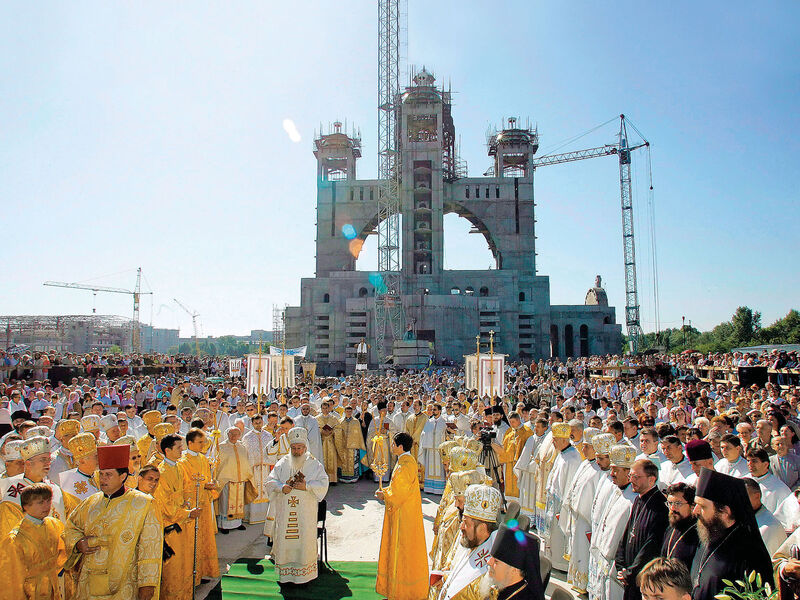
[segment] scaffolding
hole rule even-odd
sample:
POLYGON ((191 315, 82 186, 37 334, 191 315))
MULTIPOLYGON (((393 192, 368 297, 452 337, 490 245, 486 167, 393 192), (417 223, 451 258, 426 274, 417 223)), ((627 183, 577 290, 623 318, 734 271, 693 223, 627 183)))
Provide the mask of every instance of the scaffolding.
POLYGON ((0 317, 0 334, 2 341, 1 346, 8 348, 15 346, 25 346, 34 351, 55 351, 79 353, 109 351, 113 346, 117 346, 124 352, 131 352, 131 330, 133 322, 130 318, 108 315, 7 315, 0 317))

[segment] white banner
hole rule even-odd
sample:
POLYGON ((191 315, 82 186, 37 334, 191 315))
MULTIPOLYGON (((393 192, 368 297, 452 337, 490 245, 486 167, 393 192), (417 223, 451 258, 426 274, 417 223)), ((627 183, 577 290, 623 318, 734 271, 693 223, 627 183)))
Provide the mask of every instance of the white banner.
POLYGON ((252 354, 247 356, 247 380, 246 391, 248 395, 255 393, 259 394, 270 392, 270 371, 271 363, 269 355, 254 355, 252 354))
POLYGON ((233 378, 234 377, 241 377, 242 373, 242 358, 236 359, 229 359, 229 376, 233 378))
POLYGON ((289 355, 287 351, 286 357, 279 354, 270 356, 272 364, 271 369, 272 376, 271 381, 273 389, 292 388, 295 386, 295 355, 289 355))
POLYGON ((504 387, 504 369, 505 355, 494 354, 493 359, 486 355, 481 355, 480 360, 480 396, 483 397, 487 395, 491 398, 497 397, 502 398, 504 387))
MULTIPOLYGON (((285 356, 296 356, 301 358, 305 358, 306 354, 307 346, 303 346, 291 349, 287 348, 285 351, 285 356)), ((282 349, 276 346, 272 345, 270 348, 270 354, 279 356, 283 354, 282 349)))

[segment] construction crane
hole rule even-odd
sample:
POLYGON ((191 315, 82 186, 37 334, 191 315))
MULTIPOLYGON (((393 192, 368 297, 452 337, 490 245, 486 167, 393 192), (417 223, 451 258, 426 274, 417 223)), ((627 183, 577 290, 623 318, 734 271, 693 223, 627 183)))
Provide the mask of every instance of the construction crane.
MULTIPOLYGON (((637 354, 643 333, 640 320, 640 307, 638 299, 633 211, 633 202, 631 186, 631 152, 643 147, 649 148, 650 144, 631 122, 631 126, 641 138, 641 142, 631 146, 628 141, 626 118, 622 113, 620 120, 619 141, 615 144, 558 154, 545 155, 531 160, 533 168, 611 155, 619 156, 620 190, 622 217, 622 227, 626 304, 625 308, 626 326, 632 354, 637 354)), ((653 257, 655 270, 655 257, 653 257)))
MULTIPOLYGON (((140 299, 141 295, 152 295, 152 292, 141 292, 141 286, 142 270, 140 266, 137 270, 137 275, 135 287, 133 291, 125 289, 76 283, 71 283, 51 281, 47 281, 42 284, 48 286, 92 291, 96 297, 97 292, 115 293, 128 294, 133 296, 133 312, 131 342, 131 346, 134 352, 141 352, 141 346, 139 321, 140 315, 140 299)), ((93 304, 93 313, 96 313, 96 309, 93 304)))
POLYGON ((199 333, 198 318, 200 315, 195 311, 190 310, 186 306, 176 299, 174 298, 175 303, 192 318, 193 330, 193 335, 195 343, 196 353, 198 359, 200 358, 199 337, 199 333))
POLYGON ((400 0, 378 0, 378 177, 380 184, 377 203, 378 213, 378 272, 383 280, 375 286, 376 348, 381 365, 392 352, 392 341, 401 338, 404 318, 400 264, 400 155, 397 140, 396 120, 400 90, 400 41, 401 35, 400 0))

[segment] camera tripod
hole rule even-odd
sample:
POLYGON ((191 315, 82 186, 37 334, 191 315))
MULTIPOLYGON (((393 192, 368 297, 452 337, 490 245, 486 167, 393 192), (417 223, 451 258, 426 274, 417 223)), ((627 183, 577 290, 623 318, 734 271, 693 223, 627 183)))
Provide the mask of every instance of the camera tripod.
POLYGON ((483 442, 480 458, 481 463, 494 478, 497 483, 501 495, 502 505, 502 509, 504 512, 507 508, 507 504, 504 492, 504 483, 501 478, 499 469, 499 465, 495 451, 491 446, 491 442, 487 443, 483 442))

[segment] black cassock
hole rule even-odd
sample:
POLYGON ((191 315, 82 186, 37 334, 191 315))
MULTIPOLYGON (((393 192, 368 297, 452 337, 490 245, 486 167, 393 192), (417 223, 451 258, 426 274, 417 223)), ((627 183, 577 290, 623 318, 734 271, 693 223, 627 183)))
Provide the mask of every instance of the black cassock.
POLYGON ((655 486, 643 496, 637 497, 633 504, 630 516, 616 554, 615 565, 618 572, 626 568, 629 573, 624 590, 624 600, 641 600, 641 591, 636 585, 636 577, 646 563, 660 555, 665 531, 668 525, 668 512, 665 495, 655 486))
POLYGON ((661 550, 661 555, 665 558, 672 558, 681 561, 690 572, 695 555, 700 544, 696 521, 692 516, 674 525, 674 528, 671 524, 665 532, 664 541, 661 550))
POLYGON ((719 542, 713 543, 707 549, 703 543, 698 550, 698 556, 692 573, 695 586, 692 596, 694 600, 710 600, 724 588, 723 579, 733 581, 744 578, 745 574, 754 571, 761 574, 762 580, 773 585, 773 572, 769 554, 757 530, 753 533, 749 533, 746 527, 734 524, 721 537, 719 542))

